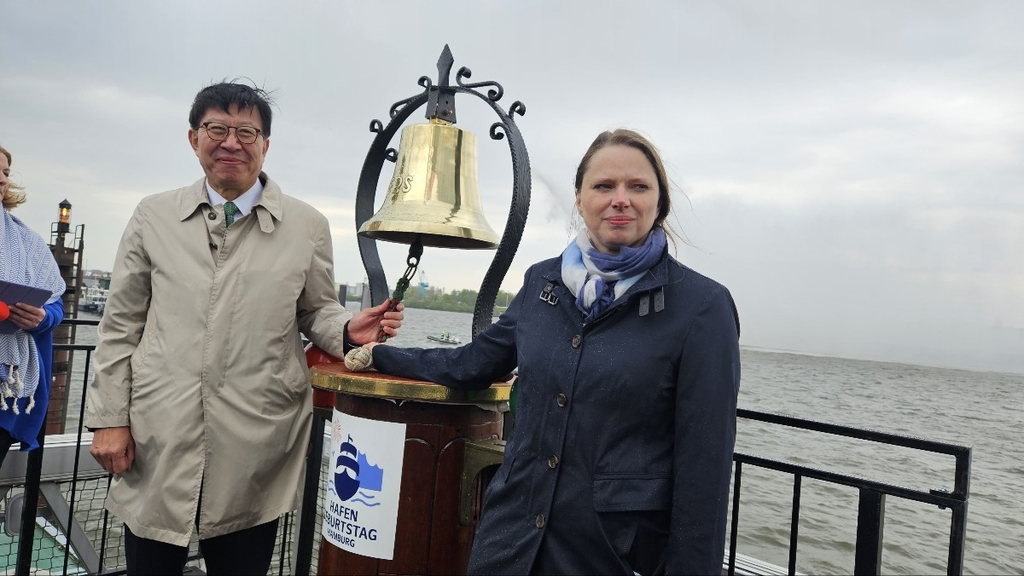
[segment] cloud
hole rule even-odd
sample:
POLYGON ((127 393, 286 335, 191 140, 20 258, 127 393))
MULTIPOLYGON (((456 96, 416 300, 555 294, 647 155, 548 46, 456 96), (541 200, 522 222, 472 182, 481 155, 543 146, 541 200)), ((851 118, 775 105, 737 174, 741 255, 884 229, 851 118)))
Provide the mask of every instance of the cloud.
MULTIPOLYGON (((524 101, 528 113, 516 121, 527 143, 534 181, 530 215, 504 288, 515 290, 528 264, 558 255, 566 242, 575 166, 597 132, 621 126, 637 128, 658 144, 676 187, 674 220, 694 244, 678 250, 683 262, 729 285, 740 307, 745 345, 1024 372, 1019 352, 1024 326, 1024 195, 1024 68, 1024 40, 1020 34, 1024 5, 932 2, 926 12, 915 4, 643 2, 622 11, 621 2, 554 3, 529 0, 510 5, 449 0, 427 4, 349 3, 187 2, 13 3, 4 6, 1 142, 14 153, 14 173, 30 195, 17 214, 44 234, 55 219, 57 202, 69 199, 75 224, 85 224, 88 266, 110 270, 121 232, 140 197, 191 183, 203 175, 186 140, 188 108, 198 88, 224 78, 246 77, 275 92, 275 121, 265 170, 287 191, 327 213, 334 237, 336 277, 356 283, 365 275, 354 240, 355 190, 371 139, 369 120, 387 121, 390 104, 421 92, 419 76, 436 77, 436 57, 448 42, 459 65, 473 69, 472 81, 499 80, 506 90, 501 106, 524 101)), ((499 233, 506 220, 512 187, 508 142, 488 139, 487 130, 496 117, 484 101, 464 95, 457 99, 460 126, 477 134, 481 193, 488 221, 499 233)), ((494 252, 426 250, 422 264, 435 286, 477 288, 494 252)), ((381 257, 391 281, 403 272, 407 247, 380 243, 381 257)))

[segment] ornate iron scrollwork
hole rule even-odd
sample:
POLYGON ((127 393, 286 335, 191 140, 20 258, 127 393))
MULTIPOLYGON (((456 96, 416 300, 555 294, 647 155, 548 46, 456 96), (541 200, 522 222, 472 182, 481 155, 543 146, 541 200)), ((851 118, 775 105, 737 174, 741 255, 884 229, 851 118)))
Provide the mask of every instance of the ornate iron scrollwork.
POLYGON ((467 67, 461 67, 456 75, 456 81, 459 86, 468 90, 475 90, 481 88, 488 88, 487 97, 491 102, 496 102, 501 99, 504 94, 504 89, 500 84, 494 81, 488 81, 473 83, 466 83, 462 80, 472 77, 472 71, 467 67))
MULTIPOLYGON (((454 120, 454 93, 472 94, 487 103, 500 119, 490 126, 490 137, 494 140, 508 139, 513 169, 513 196, 510 203, 508 218, 494 257, 483 279, 474 310, 472 333, 474 337, 490 325, 498 291, 518 248, 524 230, 529 208, 531 185, 529 157, 522 136, 513 117, 525 115, 526 107, 521 101, 514 101, 507 112, 497 103, 504 95, 504 87, 493 81, 466 83, 472 75, 470 68, 462 67, 456 73, 456 86, 449 86, 447 76, 453 61, 449 47, 445 45, 438 63, 439 79, 437 86, 426 76, 419 77, 418 83, 425 91, 393 104, 389 110, 390 122, 384 127, 377 119, 370 122, 370 131, 376 135, 370 147, 360 175, 356 201, 356 230, 372 217, 375 195, 384 161, 396 162, 398 152, 388 144, 412 112, 431 101, 447 103, 444 112, 449 112, 454 120)), ((367 274, 372 304, 378 305, 388 298, 387 283, 374 238, 357 236, 361 257, 367 274)), ((428 110, 428 118, 436 111, 428 110)))
POLYGON ((403 109, 411 103, 421 97, 429 93, 433 87, 431 79, 427 76, 421 76, 418 81, 418 84, 424 88, 423 92, 414 96, 396 102, 389 108, 389 116, 393 119, 400 114, 403 109))

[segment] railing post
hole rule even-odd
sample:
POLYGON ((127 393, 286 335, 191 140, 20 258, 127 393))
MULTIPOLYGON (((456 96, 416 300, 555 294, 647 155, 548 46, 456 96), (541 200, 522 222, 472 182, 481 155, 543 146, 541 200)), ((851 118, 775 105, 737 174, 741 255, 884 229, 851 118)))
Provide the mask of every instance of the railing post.
POLYGON ((15 574, 19 576, 27 576, 31 573, 37 508, 42 467, 45 433, 45 426, 38 433, 38 448, 28 453, 24 492, 21 531, 19 535, 19 542, 17 564, 15 574))
POLYGON ((961 453, 957 455, 954 485, 954 495, 958 496, 963 499, 962 506, 952 506, 949 550, 947 565, 947 575, 959 575, 963 573, 963 565, 965 548, 966 528, 972 452, 971 448, 965 448, 961 453))
POLYGON ((295 556, 294 574, 298 576, 307 576, 311 573, 312 551, 314 543, 315 527, 318 518, 317 513, 317 505, 320 480, 324 439, 324 427, 327 421, 314 409, 312 430, 310 440, 310 447, 308 452, 302 502, 299 516, 297 520, 298 528, 297 550, 295 556))
POLYGON ((790 543, 788 565, 788 572, 789 576, 796 576, 797 551, 799 528, 800 506, 802 476, 799 474, 794 475, 793 499, 791 523, 790 543))
POLYGON ((739 461, 735 461, 735 466, 733 490, 733 502, 732 517, 730 529, 730 534, 729 557, 727 571, 728 576, 735 576, 738 533, 738 528, 742 471, 743 464, 739 461))
POLYGON ((947 574, 951 576, 960 576, 963 572, 963 566, 965 543, 966 521, 968 508, 968 504, 965 500, 961 506, 956 506, 952 507, 952 511, 949 550, 947 565, 947 574))
POLYGON ((885 494, 874 490, 860 488, 854 574, 861 575, 880 575, 884 520, 885 494))

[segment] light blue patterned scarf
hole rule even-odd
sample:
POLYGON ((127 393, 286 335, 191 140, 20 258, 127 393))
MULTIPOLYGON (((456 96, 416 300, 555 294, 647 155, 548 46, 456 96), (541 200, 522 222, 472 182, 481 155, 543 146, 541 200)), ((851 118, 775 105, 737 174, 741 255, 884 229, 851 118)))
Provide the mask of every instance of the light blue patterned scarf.
MULTIPOLYGON (((49 248, 40 237, 5 209, 0 209, 0 280, 26 285, 49 291, 53 294, 46 304, 54 302, 64 293, 66 286, 49 248)), ((17 398, 30 398, 26 411, 30 412, 34 404, 34 395, 40 376, 38 353, 32 335, 21 328, 11 334, 0 334, 0 410, 7 410, 9 398, 15 414, 19 413, 17 398)))
POLYGON ((655 264, 659 261, 666 247, 666 238, 663 228, 655 227, 639 248, 622 247, 617 255, 605 254, 593 248, 587 228, 581 229, 576 238, 562 253, 562 279, 566 286, 577 295, 576 304, 585 316, 584 323, 595 319, 644 275, 655 264))

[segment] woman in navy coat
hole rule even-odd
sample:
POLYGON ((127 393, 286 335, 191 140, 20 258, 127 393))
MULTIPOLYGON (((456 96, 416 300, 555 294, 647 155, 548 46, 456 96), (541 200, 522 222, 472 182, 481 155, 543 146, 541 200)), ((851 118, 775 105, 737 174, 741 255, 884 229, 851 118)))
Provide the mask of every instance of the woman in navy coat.
POLYGON ((459 349, 413 349, 370 345, 374 366, 381 372, 433 381, 458 389, 483 389, 518 367, 516 422, 502 464, 486 491, 485 505, 472 550, 469 572, 484 574, 721 574, 723 557, 740 375, 738 315, 728 289, 681 264, 667 253, 665 220, 670 212, 669 182, 657 150, 643 137, 627 129, 601 133, 581 160, 575 180, 577 208, 586 226, 560 257, 534 264, 526 273, 523 287, 499 320, 459 349))

